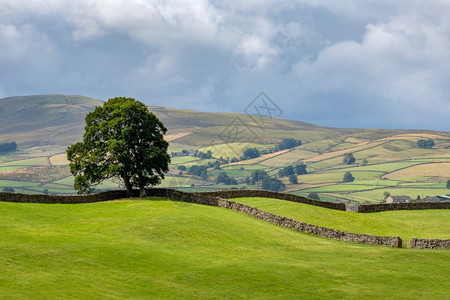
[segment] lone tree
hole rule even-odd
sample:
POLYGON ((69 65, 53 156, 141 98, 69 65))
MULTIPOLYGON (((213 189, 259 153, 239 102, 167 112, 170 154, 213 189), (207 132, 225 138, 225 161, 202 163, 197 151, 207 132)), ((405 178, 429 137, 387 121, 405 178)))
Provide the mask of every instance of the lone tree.
POLYGON ((355 163, 355 159, 352 153, 345 153, 344 156, 343 160, 343 164, 348 165, 355 163))
POLYGON ((344 175, 343 180, 343 182, 353 182, 355 179, 351 173, 352 172, 347 171, 344 175))
POLYGON ((82 141, 70 146, 67 150, 67 157, 70 163, 70 170, 75 177, 74 188, 80 193, 90 193, 94 187, 104 180, 115 177, 122 177, 128 196, 131 196, 133 187, 139 187, 141 197, 146 196, 145 187, 159 184, 164 177, 164 172, 168 172, 168 165, 171 159, 167 152, 168 144, 163 137, 167 130, 162 123, 143 103, 132 98, 117 97, 109 99, 103 106, 96 107, 94 111, 86 116, 85 134, 82 141))

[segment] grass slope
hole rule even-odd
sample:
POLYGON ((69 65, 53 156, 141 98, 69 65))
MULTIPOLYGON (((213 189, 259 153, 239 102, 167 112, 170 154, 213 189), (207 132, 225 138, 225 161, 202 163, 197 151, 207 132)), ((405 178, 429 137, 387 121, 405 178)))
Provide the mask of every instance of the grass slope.
POLYGON ((149 201, 126 201, 73 205, 57 205, 0 203, 0 267, 0 296, 7 299, 128 298, 138 299, 161 298, 205 299, 210 298, 314 298, 403 299, 407 298, 446 299, 450 292, 448 281, 450 274, 450 252, 400 249, 353 244, 320 238, 279 227, 227 209, 175 202, 160 198, 154 198, 149 201))
POLYGON ((339 211, 305 204, 292 202, 269 198, 264 198, 250 197, 248 198, 236 198, 231 200, 252 206, 279 215, 316 225, 350 232, 384 236, 400 236, 404 241, 409 240, 414 237, 419 238, 429 238, 450 239, 450 211, 443 209, 439 210, 391 211, 366 214, 362 214, 351 212, 339 211))
POLYGON ((33 96, 13 97, 0 99, 0 141, 9 141, 13 140, 17 142, 20 149, 43 145, 68 145, 77 140, 81 137, 84 131, 84 118, 87 113, 93 110, 96 105, 101 105, 101 101, 91 98, 83 96, 49 95, 37 95, 33 96))

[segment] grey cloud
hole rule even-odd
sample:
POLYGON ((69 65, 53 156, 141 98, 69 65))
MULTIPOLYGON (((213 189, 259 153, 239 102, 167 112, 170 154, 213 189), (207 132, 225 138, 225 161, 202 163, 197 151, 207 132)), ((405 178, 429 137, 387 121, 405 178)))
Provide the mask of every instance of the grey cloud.
POLYGON ((5 96, 24 94, 49 93, 83 94, 103 99, 118 95, 133 96, 151 104, 210 111, 240 111, 262 90, 271 95, 285 112, 284 117, 328 125, 347 127, 407 127, 449 130, 445 117, 450 113, 448 81, 450 77, 449 67, 450 5, 444 1, 369 0, 319 1, 315 0, 283 1, 132 1, 121 0, 109 1, 21 1, 0 1, 0 95, 5 96))

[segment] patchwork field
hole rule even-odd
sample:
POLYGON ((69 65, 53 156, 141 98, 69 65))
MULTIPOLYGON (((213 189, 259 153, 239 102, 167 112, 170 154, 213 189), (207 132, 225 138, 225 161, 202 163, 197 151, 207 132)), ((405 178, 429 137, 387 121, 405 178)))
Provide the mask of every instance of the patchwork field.
MULTIPOLYGON (((0 275, 0 296, 7 299, 128 298, 181 298, 185 299, 232 298, 268 299, 273 298, 296 298, 421 299, 447 299, 450 292, 450 252, 443 250, 425 250, 403 249, 354 244, 325 239, 293 231, 226 209, 176 202, 161 198, 152 198, 147 201, 132 201, 128 200, 89 204, 63 205, 0 203, 0 264, 2 268, 0 275)), ((406 217, 395 223, 395 216, 381 215, 380 219, 400 227, 406 217)), ((421 215, 414 226, 435 216, 421 215)), ((367 228, 374 227, 372 219, 363 225, 367 228)), ((344 217, 339 222, 349 222, 344 217)))
MULTIPOLYGON (((450 133, 420 130, 341 129, 324 127, 297 121, 230 113, 207 113, 156 106, 148 106, 168 128, 166 137, 169 142, 169 151, 172 155, 170 170, 163 186, 194 190, 229 189, 261 189, 261 182, 249 186, 249 179, 253 170, 264 170, 272 177, 278 177, 279 171, 285 167, 305 163, 309 174, 296 176, 298 183, 291 184, 287 177, 279 178, 285 185, 285 192, 308 196, 310 192, 318 193, 319 197, 328 201, 362 202, 367 201, 374 203, 383 201, 385 191, 394 196, 408 195, 412 198, 450 194, 445 185, 450 178, 450 133), (177 170, 181 166, 188 168, 195 165, 207 167, 207 175, 202 178, 177 170), (240 183, 234 186, 214 185, 217 177, 223 171, 240 183), (298 146, 278 151, 278 145, 284 138, 292 138, 303 142, 298 146), (240 160, 245 150, 250 148, 257 148, 261 156, 250 159, 240 160), (436 143, 431 149, 418 149, 417 142, 421 139, 431 139, 436 143), (212 151, 213 158, 207 160, 192 156, 195 150, 203 152, 212 151), (354 154, 355 162, 350 165, 343 164, 343 156, 348 153, 354 154), (355 179, 351 184, 343 183, 344 172, 351 172, 355 179)), ((32 193, 41 193, 48 189, 48 193, 73 194, 73 179, 67 166, 65 151, 69 145, 82 138, 85 114, 103 102, 83 96, 41 95, 26 97, 13 97, 0 102, 0 142, 16 140, 19 152, 0 155, 0 189, 14 188, 17 192, 32 193), (35 124, 36 130, 18 126, 10 127, 11 115, 17 124, 35 124), (52 116, 47 121, 41 115, 52 116)), ((97 187, 96 191, 120 187, 119 182, 109 181, 97 187)))

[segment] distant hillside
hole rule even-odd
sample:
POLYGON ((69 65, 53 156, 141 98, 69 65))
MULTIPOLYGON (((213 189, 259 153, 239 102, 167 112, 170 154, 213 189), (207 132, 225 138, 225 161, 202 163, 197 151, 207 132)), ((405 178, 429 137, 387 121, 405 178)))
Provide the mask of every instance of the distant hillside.
POLYGON ((0 141, 8 141, 15 140, 21 149, 37 146, 52 145, 68 145, 82 136, 84 129, 84 120, 87 113, 93 110, 96 105, 101 105, 102 102, 89 97, 81 96, 49 95, 30 96, 12 97, 0 99, 0 141))
MULTIPOLYGON (((273 144, 284 138, 294 137, 300 139, 304 142, 310 142, 333 139, 341 140, 350 137, 365 141, 369 141, 407 133, 432 133, 428 131, 388 130, 360 129, 343 129, 322 127, 304 122, 264 117, 263 118, 234 113, 209 113, 155 106, 148 107, 158 116, 168 129, 167 139, 177 144, 195 147, 203 147, 218 144, 237 142, 256 142, 260 144, 273 144)), ((0 99, 0 142, 16 141, 21 149, 39 146, 58 145, 67 146, 81 139, 84 129, 84 123, 85 115, 104 102, 84 96, 47 95, 36 95, 0 99)))
MULTIPOLYGON (((261 183, 251 184, 248 179, 254 170, 265 170, 270 177, 279 179, 285 184, 286 192, 307 196, 311 193, 317 193, 321 200, 354 202, 380 202, 386 193, 393 195, 407 195, 414 199, 444 195, 450 192, 445 186, 450 176, 450 133, 422 130, 346 129, 324 127, 304 122, 234 113, 209 113, 155 106, 148 106, 161 120, 168 129, 165 139, 169 142, 169 151, 172 155, 170 170, 162 185, 181 189, 208 190, 231 188, 262 188, 261 183), (292 183, 288 176, 283 176, 284 169, 305 163, 308 174, 298 175, 292 183), (278 150, 277 146, 285 137, 301 140, 302 144, 289 149, 278 150), (222 171, 237 181, 238 186, 214 184, 222 171), (208 169, 204 177, 179 171, 190 166, 202 166, 208 169), (420 149, 417 144, 419 140, 432 138, 436 144, 430 149, 420 149), (249 148, 257 148, 261 155, 249 160, 242 155, 249 148), (348 152, 354 155, 355 162, 350 165, 343 163, 343 158, 348 152), (342 178, 346 172, 351 172, 355 182, 344 183, 342 178)), ((73 179, 70 175, 65 152, 68 146, 83 138, 86 114, 104 102, 84 96, 41 95, 0 99, 0 143, 16 141, 19 151, 0 156, 0 189, 11 188, 21 192, 40 193, 46 191, 52 193, 73 193, 73 179)), ((98 188, 105 189, 117 187, 117 182, 110 181, 98 188)))

